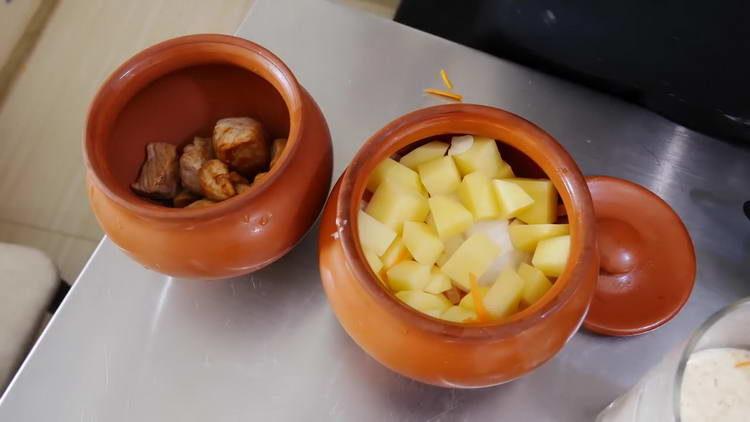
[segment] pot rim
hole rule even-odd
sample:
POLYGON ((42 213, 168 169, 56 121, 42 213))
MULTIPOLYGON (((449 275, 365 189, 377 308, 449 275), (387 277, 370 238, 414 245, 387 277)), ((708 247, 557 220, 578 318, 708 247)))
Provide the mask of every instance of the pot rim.
POLYGON ((92 183, 108 197, 120 206, 141 216, 165 220, 204 219, 219 217, 245 207, 266 190, 289 167, 290 157, 298 150, 304 127, 303 118, 305 105, 303 90, 289 68, 276 56, 264 47, 242 38, 219 34, 196 34, 170 39, 152 46, 136 54, 116 69, 101 86, 89 108, 87 124, 83 141, 83 154, 88 176, 92 183), (111 111, 116 117, 131 99, 152 82, 168 74, 190 67, 211 64, 223 64, 241 68, 262 78, 271 84, 281 96, 289 113, 289 132, 286 145, 276 165, 246 193, 215 204, 211 207, 195 208, 171 208, 144 200, 136 202, 122 195, 105 182, 102 174, 107 171, 106 160, 99 146, 108 136, 115 119, 107 122, 102 117, 111 111), (133 87, 132 94, 126 98, 120 93, 127 87, 133 87))
MULTIPOLYGON (((586 274, 592 265, 598 269, 598 255, 596 250, 595 227, 592 200, 583 176, 573 159, 555 139, 540 128, 519 116, 497 108, 471 104, 449 104, 425 108, 407 114, 391 122, 368 139, 355 156, 342 178, 341 190, 336 207, 336 226, 348 266, 363 289, 376 301, 386 306, 394 315, 425 331, 454 338, 484 340, 491 338, 496 339, 516 335, 552 315, 572 300, 576 292, 587 283, 586 274), (437 319, 417 311, 404 304, 388 289, 384 288, 368 265, 360 247, 356 228, 360 201, 365 190, 367 177, 379 162, 410 144, 432 136, 451 134, 469 134, 489 137, 511 146, 531 158, 533 151, 544 160, 531 159, 546 173, 557 189, 568 212, 571 238, 571 249, 566 269, 553 285, 554 294, 509 317, 488 323, 462 324, 437 319), (478 124, 513 135, 507 139, 487 133, 480 133, 465 127, 478 124), (449 125, 456 130, 440 130, 449 125)), ((578 325, 585 317, 591 298, 590 296, 578 325)))

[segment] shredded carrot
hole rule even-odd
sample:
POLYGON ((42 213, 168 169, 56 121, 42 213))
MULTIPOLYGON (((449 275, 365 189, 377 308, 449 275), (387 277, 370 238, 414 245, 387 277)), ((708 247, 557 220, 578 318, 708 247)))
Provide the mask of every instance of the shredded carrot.
POLYGON ((746 361, 741 361, 735 364, 736 369, 737 368, 746 367, 750 367, 750 360, 744 360, 746 361))
POLYGON ((462 96, 458 94, 453 93, 442 90, 430 88, 428 88, 423 91, 426 93, 451 99, 458 101, 462 101, 462 96))
POLYGON ((472 273, 469 274, 471 288, 471 292, 475 307, 477 315, 477 322, 484 322, 489 320, 489 314, 485 307, 484 308, 483 299, 479 290, 479 287, 476 276, 472 273))
POLYGON ((444 69, 440 69, 440 75, 444 85, 447 89, 452 89, 453 85, 444 69))

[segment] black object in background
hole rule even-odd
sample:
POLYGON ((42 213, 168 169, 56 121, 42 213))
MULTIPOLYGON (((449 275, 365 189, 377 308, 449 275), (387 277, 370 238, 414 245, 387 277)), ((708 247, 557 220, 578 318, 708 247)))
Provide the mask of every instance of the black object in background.
POLYGON ((682 125, 721 138, 750 142, 750 0, 631 0, 627 1, 501 0, 403 0, 394 20, 418 29, 614 94, 647 107, 682 125))

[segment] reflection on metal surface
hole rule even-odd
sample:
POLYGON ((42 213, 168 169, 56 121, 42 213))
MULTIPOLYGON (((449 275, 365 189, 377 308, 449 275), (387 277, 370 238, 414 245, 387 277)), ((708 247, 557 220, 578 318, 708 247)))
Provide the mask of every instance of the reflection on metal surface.
POLYGON ((689 130, 676 124, 672 135, 663 140, 664 144, 664 154, 668 159, 660 163, 652 185, 652 189, 655 193, 663 198, 668 194, 669 184, 675 181, 676 172, 679 166, 682 165, 684 155, 687 150, 687 143, 690 142, 689 135, 689 130))

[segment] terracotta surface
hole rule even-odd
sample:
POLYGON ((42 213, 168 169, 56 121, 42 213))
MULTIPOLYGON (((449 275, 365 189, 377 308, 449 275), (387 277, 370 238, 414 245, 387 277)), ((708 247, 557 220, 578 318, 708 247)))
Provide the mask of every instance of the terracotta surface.
POLYGON ((428 108, 403 116, 376 133, 359 151, 331 194, 322 217, 319 239, 320 266, 323 285, 335 313, 345 330, 365 351, 382 364, 403 375, 423 382, 446 387, 482 387, 506 382, 529 372, 555 355, 579 327, 588 308, 597 278, 598 258, 595 240, 593 205, 584 179, 574 161, 554 139, 539 128, 517 116, 498 109, 476 105, 456 104, 428 108), (409 308, 379 283, 364 260, 355 230, 357 213, 368 175, 381 160, 410 145, 441 134, 475 134, 502 140, 501 151, 520 176, 533 176, 547 173, 559 192, 569 217, 572 242, 569 266, 544 298, 532 306, 502 321, 483 325, 463 325, 437 320, 409 308))
POLYGON ((84 146, 91 206, 103 229, 118 246, 145 266, 173 276, 210 279, 234 276, 252 272, 278 259, 295 245, 314 222, 323 204, 330 185, 332 166, 331 138, 324 117, 312 98, 298 83, 288 68, 270 52, 247 40, 221 35, 195 35, 170 40, 147 49, 127 61, 105 82, 91 105, 84 146), (207 208, 195 209, 173 209, 150 202, 134 194, 128 186, 136 177, 145 155, 145 144, 156 141, 185 145, 196 135, 210 136, 214 124, 220 117, 249 116, 260 120, 272 137, 288 137, 289 141, 281 158, 268 175, 249 192, 207 208))
POLYGON ((661 198, 639 185, 620 179, 600 176, 586 178, 593 199, 601 264, 599 279, 589 313, 584 323, 587 329, 607 335, 636 335, 655 329, 675 316, 686 302, 693 288, 696 269, 696 261, 692 242, 686 229, 679 217, 661 198))

